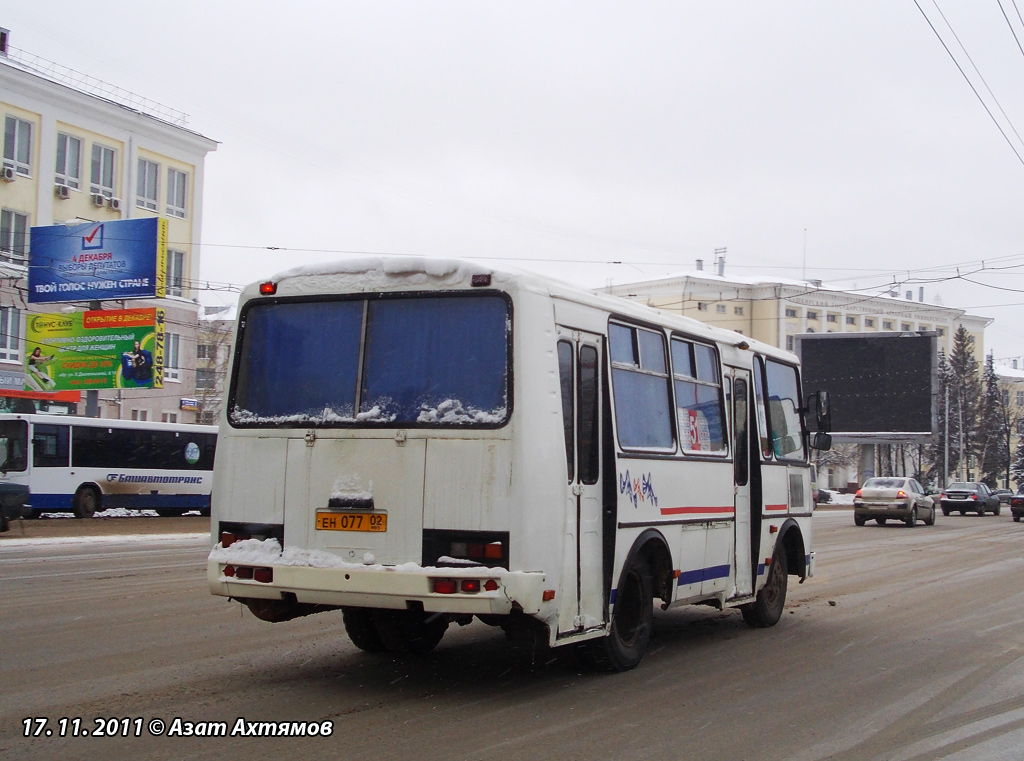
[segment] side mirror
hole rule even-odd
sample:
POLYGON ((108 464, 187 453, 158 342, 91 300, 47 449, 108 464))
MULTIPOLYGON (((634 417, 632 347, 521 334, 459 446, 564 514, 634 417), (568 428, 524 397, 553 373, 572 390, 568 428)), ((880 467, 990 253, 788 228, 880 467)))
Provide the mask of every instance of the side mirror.
POLYGON ((832 438, 830 434, 822 431, 819 431, 814 433, 811 443, 811 447, 816 450, 825 451, 829 450, 831 448, 832 438))

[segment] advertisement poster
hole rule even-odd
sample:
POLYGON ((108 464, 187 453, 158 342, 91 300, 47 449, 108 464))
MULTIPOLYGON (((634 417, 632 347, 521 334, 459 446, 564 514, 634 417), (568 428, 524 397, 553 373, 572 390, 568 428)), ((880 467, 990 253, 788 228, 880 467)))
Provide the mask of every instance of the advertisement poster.
POLYGON ((97 310, 64 314, 34 314, 27 317, 25 375, 25 389, 38 392, 124 388, 162 388, 164 357, 163 310, 154 308, 117 310, 97 310))
POLYGON ((28 270, 28 303, 39 303, 161 297, 166 295, 167 220, 153 217, 74 225, 52 225, 31 228, 28 270))

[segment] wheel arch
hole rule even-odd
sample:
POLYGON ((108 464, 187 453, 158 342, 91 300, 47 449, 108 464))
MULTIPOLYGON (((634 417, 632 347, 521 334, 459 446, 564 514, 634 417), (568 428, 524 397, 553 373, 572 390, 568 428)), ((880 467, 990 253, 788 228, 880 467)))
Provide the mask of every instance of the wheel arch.
POLYGON ((807 570, 807 552, 803 532, 798 522, 792 518, 788 518, 780 528, 776 544, 781 544, 782 548, 786 555, 787 564, 789 571, 789 575, 796 575, 800 577, 802 583, 806 578, 807 570))
POLYGON ((666 605, 671 602, 673 582, 673 572, 672 555, 667 541, 661 532, 656 529, 648 528, 641 533, 633 543, 620 569, 616 587, 616 592, 622 583, 623 575, 636 558, 642 558, 651 571, 654 595, 662 600, 666 605))

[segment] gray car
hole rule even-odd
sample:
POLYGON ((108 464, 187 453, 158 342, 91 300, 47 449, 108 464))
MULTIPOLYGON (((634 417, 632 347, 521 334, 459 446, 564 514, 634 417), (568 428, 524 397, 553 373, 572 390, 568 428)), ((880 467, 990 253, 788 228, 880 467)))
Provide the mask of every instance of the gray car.
POLYGON ((944 489, 939 498, 943 514, 948 516, 951 512, 959 511, 962 516, 970 512, 983 516, 987 511, 999 516, 1001 503, 998 497, 992 493, 988 486, 979 482, 955 482, 950 484, 944 489))
POLYGON ((856 526, 863 526, 869 520, 874 520, 880 525, 884 525, 888 519, 900 520, 908 526, 915 526, 919 519, 927 525, 934 525, 936 514, 934 502, 916 479, 904 477, 876 477, 868 479, 856 493, 854 501, 854 518, 856 526))

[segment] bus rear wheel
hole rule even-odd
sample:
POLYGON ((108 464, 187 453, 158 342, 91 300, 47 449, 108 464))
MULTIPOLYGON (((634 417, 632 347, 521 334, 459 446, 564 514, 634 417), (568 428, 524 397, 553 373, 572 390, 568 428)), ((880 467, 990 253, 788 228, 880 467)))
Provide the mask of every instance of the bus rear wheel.
POLYGON ((750 626, 756 628, 766 628, 775 625, 781 617, 785 605, 788 583, 788 571, 786 554, 781 544, 777 544, 772 559, 765 584, 757 594, 754 602, 741 606, 741 611, 745 622, 750 626))
POLYGON ((75 493, 72 504, 74 515, 78 518, 85 519, 94 517, 94 514, 101 509, 101 499, 99 493, 94 487, 88 486, 82 486, 75 493))
POLYGON ((642 557, 634 557, 623 571, 617 590, 610 631, 606 637, 589 642, 589 659, 593 664, 610 671, 620 672, 632 669, 642 660, 649 642, 653 625, 653 582, 649 566, 642 557))
POLYGON ((365 608, 342 607, 342 612, 344 625, 348 636, 354 645, 365 652, 378 653, 386 650, 386 646, 378 633, 373 618, 374 610, 365 608))

